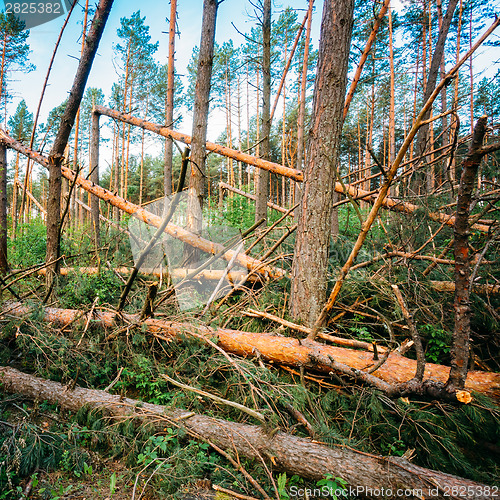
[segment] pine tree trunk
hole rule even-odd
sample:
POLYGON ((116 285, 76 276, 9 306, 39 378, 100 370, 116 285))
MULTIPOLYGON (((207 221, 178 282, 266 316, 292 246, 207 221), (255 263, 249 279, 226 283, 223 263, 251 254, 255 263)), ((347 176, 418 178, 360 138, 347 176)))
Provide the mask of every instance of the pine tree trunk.
POLYGON ((301 205, 297 210, 300 214, 293 266, 291 312, 292 316, 312 325, 320 313, 326 298, 326 278, 331 229, 332 213, 337 163, 342 125, 343 110, 347 80, 347 69, 353 19, 354 0, 326 0, 324 4, 318 66, 315 87, 312 125, 310 134, 301 205))
POLYGON ((7 245, 7 169, 7 160, 6 145, 0 145, 0 274, 5 274, 8 270, 7 245))
MULTIPOLYGON (((92 122, 91 127, 90 152, 90 176, 91 180, 94 184, 99 185, 99 142, 100 138, 99 119, 99 115, 93 111, 91 118, 92 122)), ((96 195, 91 195, 90 205, 91 211, 91 230, 94 248, 100 248, 100 222, 99 199, 96 195)))
POLYGON ((13 188, 12 203, 11 211, 12 217, 12 231, 11 238, 15 239, 16 232, 17 228, 17 218, 18 216, 17 211, 18 197, 19 171, 19 160, 20 156, 19 151, 16 155, 15 169, 14 176, 13 188))
POLYGON ((48 295, 53 291, 54 278, 59 266, 57 261, 60 251, 60 220, 61 198, 61 165, 63 158, 63 154, 67 144, 84 91, 88 76, 110 11, 114 0, 100 0, 94 18, 77 71, 64 113, 61 120, 61 124, 49 156, 49 188, 47 210, 47 243, 46 262, 54 262, 47 266, 46 284, 48 295))
POLYGON ((464 162, 457 199, 457 205, 454 230, 455 282, 455 298, 454 302, 455 322, 451 352, 451 369, 447 385, 449 390, 462 390, 464 386, 468 370, 470 331, 470 293, 469 289, 470 281, 469 242, 469 225, 468 221, 474 183, 482 157, 480 151, 486 131, 487 117, 483 116, 478 121, 475 128, 471 145, 468 155, 464 162))
POLYGON ((296 169, 302 170, 303 166, 304 152, 304 145, 305 109, 306 93, 307 73, 309 57, 309 49, 311 32, 312 16, 312 11, 314 0, 309 0, 309 13, 306 30, 306 36, 305 40, 304 53, 299 91, 299 105, 297 125, 297 160, 296 169))
MULTIPOLYGON (((191 174, 189 183, 187 217, 188 217, 187 228, 190 232, 200 235, 202 227, 202 210, 205 194, 205 170, 206 150, 205 146, 206 140, 211 82, 218 1, 214 0, 204 0, 201 38, 200 45, 195 91, 191 150, 191 174)), ((188 263, 197 261, 197 252, 186 246, 185 253, 188 263)))
MULTIPOLYGON (((261 156, 266 160, 270 160, 270 144, 271 122, 270 114, 271 82, 271 0, 264 0, 263 5, 262 31, 263 35, 263 49, 262 66, 263 84, 262 107, 262 127, 261 129, 263 138, 261 146, 261 156)), ((256 181, 256 189, 255 218, 256 222, 263 218, 267 221, 267 204, 269 193, 269 173, 261 169, 257 172, 256 181)), ((266 226, 260 226, 261 229, 266 226)))
MULTIPOLYGON (((174 79, 175 33, 175 29, 177 4, 177 0, 171 0, 169 31, 169 44, 167 82, 167 93, 165 107, 165 123, 167 127, 171 128, 173 124, 174 94, 174 79)), ((172 172, 173 150, 173 144, 170 138, 165 138, 164 179, 164 195, 168 196, 172 194, 172 172)))
MULTIPOLYGON (((454 12, 459 0, 449 0, 447 10, 442 22, 441 29, 439 30, 438 39, 435 45, 431 63, 425 83, 425 89, 423 99, 424 104, 428 100, 436 87, 437 77, 438 77, 444 52, 445 44, 452 21, 454 12)), ((416 150, 418 157, 424 154, 427 146, 429 129, 429 124, 424 124, 419 130, 416 142, 416 150)), ((417 193, 423 186, 424 179, 421 174, 416 174, 414 179, 412 190, 417 193)), ((423 116, 423 120, 428 120, 431 114, 431 109, 423 116)), ((425 58, 424 56, 423 67, 426 66, 425 58)))

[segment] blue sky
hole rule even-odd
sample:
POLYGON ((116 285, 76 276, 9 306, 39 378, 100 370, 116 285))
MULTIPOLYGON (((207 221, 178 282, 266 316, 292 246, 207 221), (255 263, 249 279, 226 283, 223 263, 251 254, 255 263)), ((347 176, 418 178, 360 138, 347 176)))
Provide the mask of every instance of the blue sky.
MULTIPOLYGON (((170 13, 170 1, 147 0, 142 2, 130 0, 115 0, 87 86, 101 87, 108 98, 112 84, 117 78, 113 46, 117 41, 116 32, 122 17, 129 17, 133 12, 140 10, 150 28, 152 41, 159 41, 159 49, 154 57, 161 63, 167 62, 168 34, 168 24, 167 19, 170 13)), ((38 104, 40 94, 50 58, 64 19, 60 18, 32 29, 30 33, 29 42, 32 52, 30 56, 31 62, 36 65, 37 70, 28 74, 14 73, 11 88, 17 91, 16 97, 10 105, 9 112, 13 112, 20 98, 24 98, 27 102, 29 110, 34 112, 38 104)), ((41 112, 40 121, 44 122, 50 110, 61 103, 66 97, 71 86, 78 62, 80 50, 84 0, 80 0, 62 40, 53 68, 41 112)), ((183 74, 192 52, 193 47, 199 44, 203 0, 178 0, 178 27, 179 35, 176 40, 176 72, 183 74)), ((216 35, 217 42, 222 43, 232 37, 236 46, 244 40, 231 23, 235 24, 239 31, 247 33, 256 22, 248 16, 253 12, 253 8, 248 0, 224 0, 219 6, 216 35)), ((284 7, 289 5, 299 10, 299 20, 303 18, 309 0, 275 0, 273 10, 274 19, 284 7)), ((208 139, 214 141, 225 126, 225 119, 222 114, 212 113, 210 120, 208 139)), ((323 0, 316 0, 312 34, 313 44, 317 47, 318 43, 323 0)), ((491 65, 491 61, 499 58, 497 49, 477 58, 477 67, 490 65, 490 74, 495 72, 495 65, 491 65)), ((183 132, 190 134, 192 128, 187 116, 179 128, 183 132)), ((401 6, 401 0, 396 0, 392 3, 398 11, 401 6)), ((98 0, 90 0, 90 5, 95 6, 98 0)), ((494 0, 493 4, 498 5, 500 0, 494 0)), ((488 26, 492 20, 486 20, 488 26)), ((498 34, 492 36, 498 39, 498 34)))
MULTIPOLYGON (((113 46, 117 41, 116 32, 122 17, 129 17, 133 12, 140 10, 142 16, 146 17, 146 24, 150 26, 152 41, 159 41, 159 48, 154 57, 163 64, 167 62, 168 40, 168 18, 170 14, 170 2, 148 0, 141 2, 130 0, 115 0, 87 86, 101 87, 107 97, 117 76, 115 68, 116 61, 113 52, 113 46)), ((9 106, 12 113, 20 98, 24 98, 31 112, 36 110, 48 65, 57 38, 64 19, 61 17, 46 24, 33 28, 30 32, 29 42, 32 52, 30 56, 31 62, 36 65, 36 71, 26 74, 16 73, 13 77, 12 88, 17 90, 16 100, 9 106)), ((71 86, 78 62, 75 58, 79 57, 80 49, 84 0, 79 0, 80 6, 76 7, 73 17, 65 31, 51 74, 50 83, 45 96, 41 114, 41 122, 45 120, 49 111, 64 100, 71 86)), ((194 46, 199 45, 203 0, 178 0, 178 27, 179 35, 176 39, 176 73, 184 74, 194 46)), ((225 0, 219 7, 216 35, 218 44, 232 38, 236 46, 243 40, 231 23, 235 24, 240 31, 248 32, 254 23, 248 15, 253 9, 249 2, 242 0, 225 0)), ((302 20, 308 0, 287 0, 286 3, 275 2, 275 15, 287 5, 304 10, 298 14, 302 20)), ((312 39, 316 45, 319 35, 320 13, 323 1, 317 1, 312 39)), ((217 132, 209 138, 213 141, 225 125, 222 117, 220 126, 215 122, 213 129, 217 132)), ((190 133, 190 125, 185 121, 181 128, 185 133, 190 133)), ((91 0, 90 5, 98 3, 91 0)))

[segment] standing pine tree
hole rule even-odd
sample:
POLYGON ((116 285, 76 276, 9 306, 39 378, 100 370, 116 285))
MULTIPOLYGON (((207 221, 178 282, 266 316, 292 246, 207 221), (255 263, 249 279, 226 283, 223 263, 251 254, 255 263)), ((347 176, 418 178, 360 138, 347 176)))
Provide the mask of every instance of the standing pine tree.
POLYGON ((7 113, 6 109, 9 98, 10 97, 7 86, 10 73, 15 68, 25 71, 30 71, 34 69, 32 65, 28 64, 29 45, 26 43, 29 36, 29 30, 24 30, 25 24, 17 18, 11 13, 0 12, 0 37, 1 43, 0 82, 0 109, 3 104, 4 116, 4 125, 6 125, 7 119, 7 113))
MULTIPOLYGON (((33 114, 28 111, 26 103, 23 99, 19 104, 14 115, 8 121, 9 130, 12 137, 21 142, 29 141, 32 132, 33 124, 33 114)), ((14 178, 12 193, 11 214, 12 212, 12 238, 15 238, 16 229, 18 220, 17 221, 18 213, 17 213, 18 197, 19 173, 20 157, 19 151, 16 155, 15 165, 14 178)))

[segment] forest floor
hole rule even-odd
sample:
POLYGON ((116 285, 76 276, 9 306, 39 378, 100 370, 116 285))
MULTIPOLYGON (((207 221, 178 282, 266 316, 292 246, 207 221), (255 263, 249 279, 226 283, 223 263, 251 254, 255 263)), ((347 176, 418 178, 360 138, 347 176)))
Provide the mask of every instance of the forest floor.
MULTIPOLYGON (((307 430, 286 410, 291 404, 311 425, 318 440, 331 445, 344 445, 366 453, 409 458, 416 464, 490 484, 500 485, 500 407, 485 396, 474 394, 471 404, 455 405, 425 397, 390 398, 378 390, 354 383, 344 376, 326 375, 265 364, 258 357, 245 359, 221 353, 207 343, 188 335, 173 343, 152 337, 139 326, 105 328, 91 321, 87 326, 75 323, 65 328, 44 322, 39 307, 43 277, 34 274, 15 286, 19 294, 31 293, 33 311, 21 319, 0 313, 0 364, 66 384, 103 390, 111 385, 110 393, 232 421, 253 423, 252 418, 235 409, 169 384, 163 375, 218 396, 263 411, 275 427, 298 436, 308 436, 307 430)), ((137 498, 204 498, 199 489, 212 484, 249 496, 258 496, 251 483, 220 454, 176 428, 166 426, 162 432, 152 432, 148 425, 116 424, 87 409, 72 414, 44 401, 32 402, 21 396, 0 393, 0 499, 29 498, 22 493, 31 482, 30 499, 128 499, 137 498)), ((327 326, 326 333, 385 346, 389 343, 388 331, 375 312, 381 311, 391 322, 398 345, 408 338, 408 330, 389 285, 399 283, 423 338, 428 362, 448 364, 453 312, 452 296, 431 290, 429 279, 451 280, 451 269, 440 266, 427 279, 418 278, 429 262, 401 260, 399 266, 381 262, 373 268, 354 272, 344 286, 342 297, 332 313, 335 323, 327 326)), ((111 269, 131 264, 131 256, 119 234, 111 232, 104 240, 100 275, 89 275, 76 271, 60 278, 56 307, 90 311, 98 295, 100 308, 115 310, 125 278, 111 269)), ((248 317, 248 309, 262 310, 288 320, 289 282, 283 279, 248 286, 218 307, 210 309, 203 321, 213 326, 299 337, 304 335, 263 318, 248 317)), ((499 297, 473 297, 473 352, 475 365, 483 370, 500 371, 498 321, 490 311, 500 308, 499 297)), ((317 486, 317 482, 291 476, 248 460, 242 460, 243 468, 272 496, 288 500, 291 486, 317 486)), ((15 267, 23 268, 43 261, 44 243, 41 225, 32 224, 11 248, 15 267)), ((356 228, 352 215, 342 222, 349 231, 338 238, 331 256, 332 277, 347 254, 356 228)), ((78 257, 78 265, 95 266, 92 248, 84 232, 63 241, 65 255, 88 253, 88 258, 78 257)), ((182 312, 172 297, 157 313, 156 317, 194 323, 200 320, 191 312, 182 312)), ((126 311, 140 311, 152 276, 141 275, 132 290, 126 311)), ((382 229, 368 242, 366 260, 383 248, 382 229)), ((282 244, 278 266, 289 268, 293 239, 282 244)), ((282 233, 277 230, 261 251, 272 246, 282 233)), ((450 235, 446 228, 436 246, 445 245, 450 235)), ((387 221, 403 232, 406 228, 395 219, 387 221)), ((204 497, 214 497, 214 490, 208 489, 204 497)), ((342 480, 332 476, 323 481, 342 480)), ((494 262, 496 255, 487 255, 494 262)))

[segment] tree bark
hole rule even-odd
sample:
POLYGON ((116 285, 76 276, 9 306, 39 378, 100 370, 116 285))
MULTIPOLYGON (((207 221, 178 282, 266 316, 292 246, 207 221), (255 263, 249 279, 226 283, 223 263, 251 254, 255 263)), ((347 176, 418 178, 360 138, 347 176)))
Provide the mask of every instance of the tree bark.
MULTIPOLYGON (((157 319, 148 319, 144 322, 140 322, 139 315, 123 314, 124 320, 146 330, 158 339, 169 341, 176 338, 181 340, 189 332, 212 339, 216 338, 219 346, 226 351, 240 356, 254 358, 258 352, 260 358, 273 364, 308 368, 315 371, 328 374, 335 370, 332 366, 332 360, 343 368, 348 368, 352 371, 351 376, 367 374, 364 370, 374 365, 373 352, 331 346, 308 340, 285 337, 262 333, 247 332, 157 319)), ((393 390, 392 395, 398 395, 397 386, 411 380, 415 373, 417 364, 415 360, 408 359, 396 352, 391 352, 386 362, 377 369, 372 375, 380 381, 379 388, 393 390)), ((467 374, 466 390, 480 392, 496 399, 500 399, 500 373, 472 371, 467 374)), ((89 316, 78 310, 52 308, 46 307, 42 318, 49 323, 63 326, 80 321, 84 324, 89 316)), ((428 380, 444 384, 448 378, 450 367, 427 362, 425 369, 424 382, 428 380)), ((115 313, 95 310, 91 320, 109 328, 116 326, 115 313)), ((32 312, 28 306, 17 303, 6 303, 3 308, 4 314, 21 317, 32 312)))
POLYGON ((119 420, 134 418, 141 422, 147 422, 161 432, 167 423, 182 427, 189 435, 206 440, 219 448, 253 460, 261 460, 264 456, 270 467, 313 480, 318 480, 329 474, 341 477, 350 485, 349 497, 355 495, 372 498, 399 496, 411 499, 432 498, 447 500, 452 491, 467 491, 467 498, 482 499, 496 498, 491 487, 466 479, 421 467, 398 457, 386 457, 359 452, 347 446, 328 446, 309 439, 299 437, 279 431, 271 432, 265 426, 253 425, 227 421, 179 409, 146 403, 99 390, 76 387, 71 389, 59 383, 24 373, 9 367, 0 367, 0 381, 3 392, 21 394, 28 398, 47 401, 75 413, 86 405, 99 410, 119 420))
POLYGON ((17 209, 18 201, 18 188, 17 188, 19 181, 19 162, 20 154, 17 152, 16 156, 14 177, 13 184, 12 205, 11 209, 12 219, 12 224, 11 239, 14 240, 16 234, 18 213, 17 209))
POLYGON ((353 20, 354 1, 350 0, 326 0, 324 4, 318 66, 314 94, 312 127, 309 136, 309 143, 301 204, 297 209, 299 216, 299 225, 296 242, 293 266, 291 314, 311 325, 321 312, 326 296, 326 276, 331 230, 331 226, 337 164, 347 77, 348 58, 353 20))
MULTIPOLYGON (((449 0, 446 13, 442 21, 434 51, 425 86, 423 100, 424 104, 432 94, 436 86, 437 78, 439 74, 442 60, 444 53, 445 44, 451 24, 455 10, 459 0, 449 0)), ((416 147, 417 155, 420 156, 424 154, 427 146, 429 128, 429 124, 425 123, 420 129, 417 136, 416 147)), ((416 193, 425 181, 418 172, 415 176, 413 184, 413 189, 416 193)), ((432 107, 423 116, 424 121, 428 120, 431 114, 432 107)), ((425 68, 425 60, 423 65, 425 68)))
POLYGON ((463 389, 467 375, 469 355, 470 331, 470 300, 469 293, 470 278, 469 245, 468 241, 469 233, 469 225, 468 220, 474 183, 482 157, 481 151, 487 125, 487 116, 483 116, 477 121, 468 155, 464 162, 457 198, 457 204, 454 231, 455 283, 455 296, 454 300, 455 322, 451 351, 451 368, 447 386, 451 392, 463 389))
MULTIPOLYGON (((263 7, 262 27, 263 41, 262 73, 263 77, 262 110, 262 125, 261 129, 262 133, 261 152, 262 157, 266 160, 270 160, 270 144, 271 122, 270 110, 271 86, 271 63, 270 59, 271 53, 271 0, 264 0, 263 7)), ((256 178, 256 188, 255 221, 257 222, 263 218, 267 221, 267 204, 269 193, 269 173, 265 170, 259 168, 256 178)))
MULTIPOLYGON (((7 240, 7 165, 7 156, 6 151, 7 149, 5 145, 0 145, 0 274, 4 274, 8 271, 7 240)), ((14 185, 14 190, 18 188, 14 185)))
MULTIPOLYGON (((168 55, 167 90, 165 112, 165 123, 167 127, 173 127, 174 94, 174 77, 175 73, 174 68, 175 44, 177 5, 177 0, 171 0, 170 18, 169 27, 169 50, 168 55)), ((172 171, 173 149, 172 139, 166 138, 165 143, 164 186, 164 195, 168 196, 172 194, 172 171)))
POLYGON ((60 241, 61 191, 61 167, 63 156, 85 88, 94 58, 114 0, 100 0, 85 45, 64 113, 61 119, 61 123, 49 156, 49 188, 47 208, 47 243, 46 262, 55 262, 47 267, 46 283, 48 294, 53 290, 54 281, 59 265, 60 241))
MULTIPOLYGON (((92 123, 91 126, 90 153, 90 179, 95 185, 99 185, 99 143, 100 139, 99 118, 99 114, 94 111, 91 116, 92 123)), ((99 199, 96 195, 91 195, 90 205, 91 211, 91 226, 92 238, 95 249, 100 247, 100 222, 99 199)))
MULTIPOLYGON (((195 91, 192 134, 191 151, 191 174, 189 183, 187 215, 188 219, 187 227, 192 233, 197 235, 201 234, 202 222, 202 210, 205 193, 205 168, 206 150, 205 146, 206 140, 210 95, 217 13, 218 7, 218 0, 204 0, 201 38, 200 45, 195 91)), ((192 248, 186 247, 185 252, 189 262, 197 261, 196 254, 192 248)))

